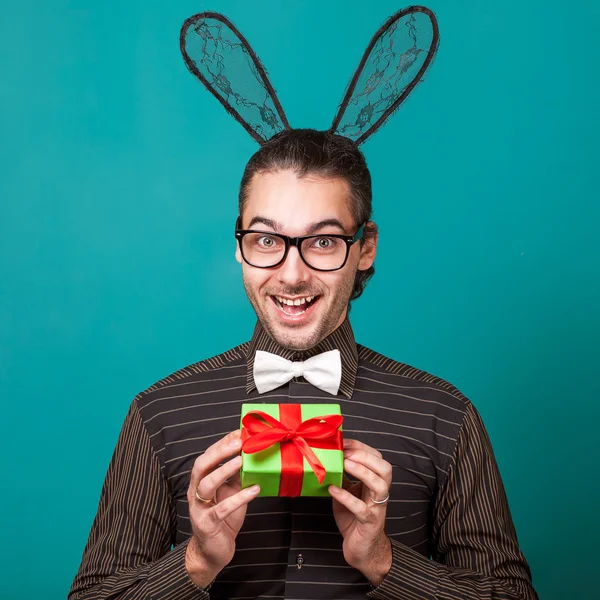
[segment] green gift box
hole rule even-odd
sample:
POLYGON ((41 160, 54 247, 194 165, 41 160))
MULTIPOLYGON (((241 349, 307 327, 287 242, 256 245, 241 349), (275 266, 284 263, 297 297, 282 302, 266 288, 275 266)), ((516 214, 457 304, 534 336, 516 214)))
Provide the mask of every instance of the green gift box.
POLYGON ((248 403, 242 405, 241 420, 243 445, 242 452, 241 484, 243 488, 258 484, 260 488, 259 496, 297 496, 330 497, 328 485, 342 486, 343 466, 342 416, 339 404, 260 404, 248 403))

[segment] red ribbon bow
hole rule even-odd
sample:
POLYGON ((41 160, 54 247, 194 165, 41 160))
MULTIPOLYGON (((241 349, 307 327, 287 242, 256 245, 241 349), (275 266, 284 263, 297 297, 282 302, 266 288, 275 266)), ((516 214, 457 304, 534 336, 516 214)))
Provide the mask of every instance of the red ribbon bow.
POLYGON ((242 419, 242 451, 248 454, 256 453, 280 442, 282 466, 279 496, 300 496, 304 472, 303 457, 307 460, 321 485, 326 475, 326 470, 311 448, 334 449, 342 450, 342 437, 339 428, 344 418, 338 414, 316 417, 301 421, 301 409, 299 404, 279 404, 280 421, 261 411, 249 411, 242 419))

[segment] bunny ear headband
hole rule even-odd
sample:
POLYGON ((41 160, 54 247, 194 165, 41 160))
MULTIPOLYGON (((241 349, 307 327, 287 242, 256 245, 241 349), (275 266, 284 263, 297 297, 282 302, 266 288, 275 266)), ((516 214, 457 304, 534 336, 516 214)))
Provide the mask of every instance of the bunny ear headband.
MULTIPOLYGON (((439 42, 438 23, 432 11, 422 6, 412 6, 399 11, 388 19, 372 38, 353 76, 329 132, 350 138, 357 146, 378 130, 408 96, 423 76, 434 58, 439 42)), ((291 129, 277 96, 260 61, 245 38, 227 18, 216 12, 203 12, 188 18, 183 24, 180 35, 180 48, 187 67, 260 145, 281 131, 291 129)))

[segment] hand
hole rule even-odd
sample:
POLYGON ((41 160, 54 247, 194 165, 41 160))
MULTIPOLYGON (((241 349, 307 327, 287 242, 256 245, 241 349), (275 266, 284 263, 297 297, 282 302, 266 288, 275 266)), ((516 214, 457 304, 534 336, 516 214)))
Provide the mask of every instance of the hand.
POLYGON ((200 588, 206 588, 221 570, 232 560, 235 550, 235 540, 244 521, 248 503, 259 493, 259 485, 241 490, 239 472, 242 462, 241 456, 236 456, 219 467, 227 458, 239 453, 241 447, 240 430, 236 430, 215 443, 196 459, 192 471, 187 495, 193 535, 188 544, 186 552, 186 568, 193 582, 200 588), (195 498, 196 491, 200 497, 211 501, 206 503, 195 498))
POLYGON ((356 440, 344 439, 344 470, 359 480, 354 483, 344 476, 343 489, 330 485, 329 490, 333 498, 333 512, 336 523, 344 539, 343 544, 344 558, 349 565, 361 571, 373 585, 377 586, 381 583, 391 567, 392 558, 390 541, 385 532, 386 504, 375 504, 372 500, 382 500, 388 496, 392 481, 392 467, 382 456, 380 452, 356 440))

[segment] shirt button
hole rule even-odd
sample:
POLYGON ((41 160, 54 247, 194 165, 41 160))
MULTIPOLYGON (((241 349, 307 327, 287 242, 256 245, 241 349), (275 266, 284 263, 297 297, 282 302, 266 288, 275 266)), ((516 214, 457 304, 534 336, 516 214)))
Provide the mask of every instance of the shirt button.
POLYGON ((300 569, 301 569, 304 562, 304 559, 302 553, 298 554, 296 560, 297 568, 300 569))

